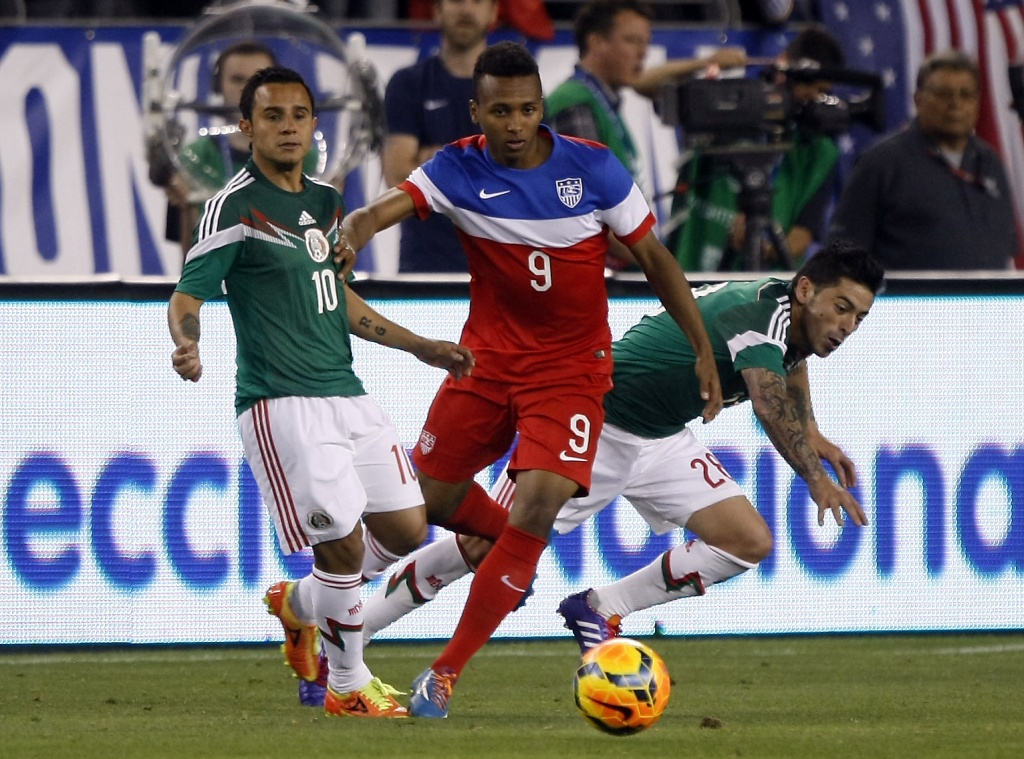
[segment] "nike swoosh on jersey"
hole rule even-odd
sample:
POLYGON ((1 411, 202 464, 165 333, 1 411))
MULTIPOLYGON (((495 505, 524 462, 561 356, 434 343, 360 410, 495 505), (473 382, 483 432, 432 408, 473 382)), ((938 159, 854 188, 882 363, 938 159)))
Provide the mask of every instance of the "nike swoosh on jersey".
POLYGON ((585 462, 587 459, 584 457, 578 457, 570 455, 564 450, 560 452, 559 458, 563 461, 570 462, 585 462))
POLYGON ((492 193, 488 193, 485 189, 481 189, 478 196, 482 199, 488 199, 500 196, 512 192, 509 190, 501 191, 492 193))
POLYGON ((501 581, 509 587, 514 590, 521 593, 525 593, 526 589, 522 589, 514 585, 510 580, 509 575, 506 574, 501 577, 501 581))
POLYGON ((429 111, 434 110, 447 106, 449 101, 445 99, 433 99, 424 101, 424 108, 429 111))

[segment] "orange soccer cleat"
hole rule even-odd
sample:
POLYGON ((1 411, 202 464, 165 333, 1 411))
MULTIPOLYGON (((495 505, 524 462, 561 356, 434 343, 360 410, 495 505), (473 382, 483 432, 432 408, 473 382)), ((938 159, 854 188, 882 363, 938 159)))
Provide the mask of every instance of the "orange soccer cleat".
POLYGON ((291 608, 289 600, 297 583, 290 581, 282 581, 275 584, 268 589, 263 599, 269 613, 278 618, 282 625, 285 635, 285 641, 282 648, 288 664, 299 678, 306 681, 317 681, 320 668, 320 634, 317 625, 308 625, 296 617, 291 608))
POLYGON ((403 718, 410 716, 408 710, 397 702, 394 695, 400 695, 400 691, 374 677, 365 687, 346 694, 339 694, 328 686, 324 707, 327 716, 350 717, 403 718))

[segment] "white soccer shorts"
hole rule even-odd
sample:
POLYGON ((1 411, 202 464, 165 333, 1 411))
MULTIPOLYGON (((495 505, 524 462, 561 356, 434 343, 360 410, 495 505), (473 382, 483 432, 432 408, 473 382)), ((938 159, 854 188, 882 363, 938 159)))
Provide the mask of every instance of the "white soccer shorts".
POLYGON ((347 537, 363 514, 395 511, 422 505, 423 498, 410 461, 390 418, 369 395, 350 397, 288 397, 262 400, 237 418, 246 457, 274 523, 282 550, 286 555, 318 543, 347 537))
POLYGON ((704 446, 688 428, 670 437, 654 439, 643 438, 606 423, 599 438, 589 495, 569 500, 559 513, 554 528, 560 534, 568 533, 622 494, 657 534, 663 534, 677 527, 684 527, 692 514, 701 509, 732 497, 746 497, 743 491, 722 466, 712 452, 704 446))

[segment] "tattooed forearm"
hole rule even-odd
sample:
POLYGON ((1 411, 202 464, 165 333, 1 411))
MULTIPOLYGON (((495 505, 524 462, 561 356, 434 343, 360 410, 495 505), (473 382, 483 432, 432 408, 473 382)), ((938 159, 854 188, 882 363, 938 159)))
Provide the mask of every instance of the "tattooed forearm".
POLYGON ((785 379, 779 375, 765 370, 744 370, 754 411, 776 449, 800 477, 810 484, 826 474, 819 458, 808 440, 806 433, 806 416, 809 412, 809 403, 805 401, 803 408, 795 401, 785 379))
POLYGON ((793 404, 798 417, 806 428, 814 419, 809 390, 806 363, 800 362, 789 374, 786 381, 789 396, 793 404))
POLYGON ((199 342, 200 338, 200 322, 198 316, 191 313, 187 313, 181 319, 179 325, 182 334, 187 338, 195 342, 199 342))
POLYGON ((360 318, 358 323, 360 328, 364 334, 372 334, 378 338, 383 339, 387 332, 387 327, 384 325, 375 325, 371 318, 364 316, 360 318))

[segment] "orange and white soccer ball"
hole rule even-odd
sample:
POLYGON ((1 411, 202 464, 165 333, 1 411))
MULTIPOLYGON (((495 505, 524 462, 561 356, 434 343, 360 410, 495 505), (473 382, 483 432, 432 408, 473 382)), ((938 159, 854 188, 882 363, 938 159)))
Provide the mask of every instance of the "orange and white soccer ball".
POLYGON ((616 637, 605 641, 586 652, 575 675, 573 685, 576 705, 588 722, 602 731, 617 735, 631 735, 646 729, 658 720, 667 706, 671 689, 671 679, 662 658, 648 646, 630 638, 616 637))

